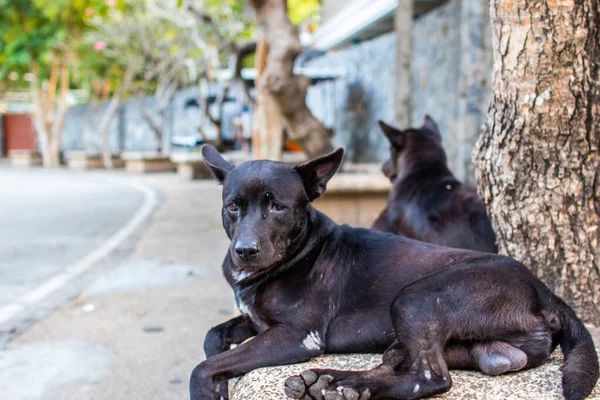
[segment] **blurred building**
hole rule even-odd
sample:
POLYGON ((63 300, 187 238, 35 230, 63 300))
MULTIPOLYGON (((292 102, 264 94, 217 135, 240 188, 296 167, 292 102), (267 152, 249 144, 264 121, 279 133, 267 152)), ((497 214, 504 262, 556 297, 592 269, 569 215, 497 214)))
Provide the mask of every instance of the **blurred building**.
MULTIPOLYGON (((345 147, 349 158, 356 162, 377 162, 387 156, 388 146, 376 123, 378 118, 394 124, 396 112, 396 74, 407 72, 397 71, 396 40, 394 25, 398 0, 323 0, 321 25, 313 37, 313 47, 321 52, 321 57, 313 57, 303 65, 313 67, 332 67, 343 71, 342 77, 336 80, 319 84, 310 89, 308 102, 315 115, 335 130, 334 140, 345 147)), ((413 125, 420 125, 424 115, 429 114, 437 121, 442 132, 451 167, 458 177, 466 181, 472 181, 471 154, 473 145, 485 120, 491 88, 492 56, 488 4, 479 0, 415 0, 413 4, 412 56, 409 65, 412 84, 411 107, 408 111, 413 125)))

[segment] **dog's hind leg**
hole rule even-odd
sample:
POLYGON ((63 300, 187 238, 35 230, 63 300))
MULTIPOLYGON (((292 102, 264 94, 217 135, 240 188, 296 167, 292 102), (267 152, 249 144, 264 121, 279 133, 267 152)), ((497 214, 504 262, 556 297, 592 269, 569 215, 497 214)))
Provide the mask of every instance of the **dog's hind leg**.
POLYGON ((540 365, 552 351, 551 331, 536 293, 528 281, 528 275, 511 268, 480 267, 476 268, 467 266, 463 268, 453 268, 425 278, 403 289, 393 301, 391 309, 392 320, 398 341, 393 348, 397 355, 395 362, 387 366, 388 375, 375 376, 374 371, 384 369, 385 363, 374 370, 361 372, 345 372, 328 371, 317 376, 317 380, 326 375, 322 397, 317 396, 316 400, 353 400, 367 391, 372 400, 381 399, 408 399, 428 397, 449 390, 452 384, 446 359, 450 362, 450 366, 483 369, 492 374, 540 365), (391 366, 395 373, 389 374, 391 366), (463 345, 470 342, 474 344, 470 346, 463 345))

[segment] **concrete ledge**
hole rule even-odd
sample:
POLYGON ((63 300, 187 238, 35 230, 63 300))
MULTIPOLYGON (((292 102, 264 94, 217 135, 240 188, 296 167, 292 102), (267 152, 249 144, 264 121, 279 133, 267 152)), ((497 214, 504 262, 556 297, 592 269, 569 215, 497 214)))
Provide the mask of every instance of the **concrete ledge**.
POLYGON ((350 165, 344 166, 343 170, 334 176, 327 186, 327 190, 324 196, 318 199, 313 203, 316 208, 326 214, 339 224, 348 224, 353 226, 370 228, 386 205, 391 183, 384 175, 372 166, 360 167, 350 165), (344 172, 348 169, 366 172, 344 172))
POLYGON ((27 150, 11 150, 7 153, 9 158, 12 166, 19 167, 24 167, 39 166, 43 165, 41 153, 34 152, 27 150))
POLYGON ((138 173, 161 172, 174 172, 176 168, 175 164, 170 159, 168 155, 166 155, 150 152, 128 152, 122 153, 121 157, 125 163, 125 168, 127 172, 138 173))
MULTIPOLYGON (((198 152, 175 152, 170 155, 170 160, 176 165, 178 174, 186 179, 212 179, 213 176, 209 168, 203 163, 202 155, 198 152)), ((251 153, 240 151, 227 152, 222 154, 223 157, 234 165, 238 165, 244 162, 251 160, 251 153)), ((301 153, 292 153, 285 152, 283 155, 283 162, 294 165, 299 164, 307 160, 305 155, 301 153)))
MULTIPOLYGON (((444 400, 547 400, 562 399, 561 373, 562 357, 560 351, 556 351, 547 363, 540 367, 525 371, 493 377, 476 372, 466 371, 451 371, 453 386, 449 392, 443 395, 435 396, 435 399, 444 400)), ((364 354, 354 355, 327 355, 305 363, 276 367, 264 368, 253 371, 240 378, 234 379, 229 382, 230 394, 230 400, 287 400, 283 390, 284 381, 287 377, 311 368, 329 368, 351 370, 360 370, 372 368, 381 363, 381 355, 364 354)), ((597 385, 589 400, 600 400, 600 384, 597 385)))
MULTIPOLYGON (((77 170, 96 169, 104 168, 104 161, 102 155, 98 154, 90 154, 83 152, 70 152, 66 154, 68 168, 77 170)), ((120 156, 116 154, 112 156, 113 168, 124 168, 124 162, 120 156)))

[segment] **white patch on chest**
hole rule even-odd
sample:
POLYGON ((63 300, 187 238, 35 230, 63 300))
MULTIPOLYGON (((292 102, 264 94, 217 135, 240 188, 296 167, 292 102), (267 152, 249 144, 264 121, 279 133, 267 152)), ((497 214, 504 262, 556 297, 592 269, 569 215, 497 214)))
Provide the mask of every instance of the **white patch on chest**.
POLYGON ((302 344, 303 347, 308 350, 320 350, 325 346, 322 342, 318 333, 313 331, 309 333, 303 341, 302 344))
POLYGON ((231 271, 232 276, 235 282, 238 283, 239 283, 246 279, 252 275, 251 272, 245 271, 231 271))
POLYGON ((414 388, 413 393, 417 393, 419 391, 420 387, 419 383, 418 385, 417 383, 414 388))

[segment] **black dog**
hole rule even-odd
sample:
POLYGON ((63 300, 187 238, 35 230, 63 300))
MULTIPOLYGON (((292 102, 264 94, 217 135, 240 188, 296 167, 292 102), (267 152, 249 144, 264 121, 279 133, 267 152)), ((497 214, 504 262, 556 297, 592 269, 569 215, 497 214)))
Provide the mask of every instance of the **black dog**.
POLYGON ((382 167, 383 172, 393 183, 387 206, 373 225, 372 229, 401 235, 423 241, 444 246, 496 253, 497 249, 493 229, 483 204, 479 198, 475 187, 464 185, 456 179, 448 167, 446 154, 441 143, 441 136, 436 123, 427 115, 421 128, 401 131, 379 121, 380 126, 390 143, 390 157, 382 167))
POLYGON ((205 146, 202 151, 205 160, 223 184, 223 225, 232 243, 223 263, 224 275, 233 289, 242 315, 211 329, 203 342, 207 358, 193 370, 190 383, 191 398, 211 400, 227 396, 227 380, 261 367, 301 362, 325 353, 384 352, 381 366, 369 371, 310 370, 286 380, 285 393, 292 398, 326 400, 406 399, 421 398, 447 391, 452 386, 448 368, 476 369, 494 375, 541 365, 559 343, 564 353, 563 392, 568 400, 582 399, 591 392, 598 378, 598 362, 591 336, 574 312, 527 269, 515 260, 493 254, 439 247, 399 236, 336 224, 311 206, 311 201, 321 196, 342 161, 343 151, 339 149, 328 155, 296 167, 269 161, 250 161, 236 167, 224 160, 213 148, 205 146), (230 345, 241 343, 252 336, 256 337, 230 350, 230 345))

